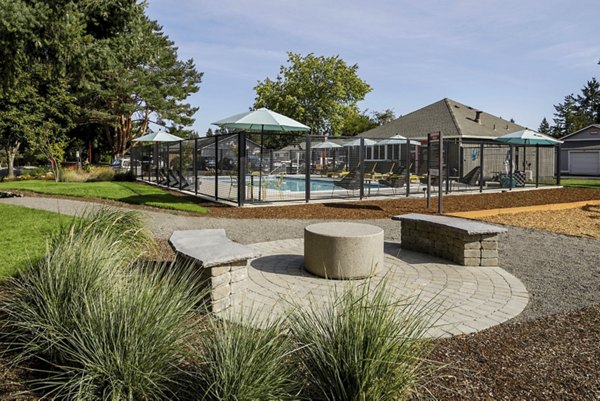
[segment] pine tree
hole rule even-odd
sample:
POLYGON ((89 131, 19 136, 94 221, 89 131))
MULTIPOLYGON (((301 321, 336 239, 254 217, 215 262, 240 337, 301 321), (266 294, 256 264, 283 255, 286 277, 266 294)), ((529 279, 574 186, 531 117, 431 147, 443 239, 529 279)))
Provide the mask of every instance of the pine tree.
POLYGON ((539 126, 538 131, 539 132, 543 134, 550 135, 551 133, 551 128, 545 116, 539 126))

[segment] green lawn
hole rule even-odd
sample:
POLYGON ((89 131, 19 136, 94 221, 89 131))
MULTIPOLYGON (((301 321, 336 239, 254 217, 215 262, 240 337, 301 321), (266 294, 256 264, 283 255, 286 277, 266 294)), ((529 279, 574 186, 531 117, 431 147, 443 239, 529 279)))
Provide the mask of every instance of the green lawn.
POLYGON ((38 258, 44 255, 47 240, 53 231, 59 228, 60 224, 69 224, 74 217, 61 215, 51 212, 4 204, 0 204, 0 280, 12 275, 22 268, 26 266, 29 260, 38 258))
POLYGON ((561 178, 561 185, 565 187, 579 187, 596 188, 600 188, 600 179, 596 180, 592 179, 579 179, 565 178, 561 178))
POLYGON ((207 209, 187 199, 175 196, 158 187, 132 182, 58 182, 43 180, 29 180, 0 183, 0 190, 25 190, 38 193, 73 196, 75 197, 109 199, 127 203, 151 206, 168 209, 201 213, 207 213, 207 209))

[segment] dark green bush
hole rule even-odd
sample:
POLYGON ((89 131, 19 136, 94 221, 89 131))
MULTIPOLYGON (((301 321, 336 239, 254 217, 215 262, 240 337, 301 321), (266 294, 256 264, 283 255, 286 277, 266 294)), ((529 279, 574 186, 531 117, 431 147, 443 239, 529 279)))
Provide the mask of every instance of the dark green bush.
POLYGON ((125 181, 132 182, 136 181, 136 177, 133 171, 129 170, 125 172, 119 172, 114 175, 113 181, 125 181))

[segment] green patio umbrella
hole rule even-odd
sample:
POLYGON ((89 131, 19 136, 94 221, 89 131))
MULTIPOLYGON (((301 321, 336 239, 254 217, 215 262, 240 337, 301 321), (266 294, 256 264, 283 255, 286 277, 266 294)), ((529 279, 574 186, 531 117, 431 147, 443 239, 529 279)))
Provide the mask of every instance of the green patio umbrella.
POLYGON ((309 131, 310 127, 283 115, 264 108, 239 114, 211 123, 223 128, 244 130, 250 132, 288 132, 309 131))
POLYGON ((494 140, 501 142, 516 145, 554 145, 559 144, 564 142, 543 134, 527 129, 525 129, 498 137, 494 140))
POLYGON ((167 133, 162 131, 154 132, 132 140, 135 142, 171 142, 182 141, 183 138, 173 135, 167 133))

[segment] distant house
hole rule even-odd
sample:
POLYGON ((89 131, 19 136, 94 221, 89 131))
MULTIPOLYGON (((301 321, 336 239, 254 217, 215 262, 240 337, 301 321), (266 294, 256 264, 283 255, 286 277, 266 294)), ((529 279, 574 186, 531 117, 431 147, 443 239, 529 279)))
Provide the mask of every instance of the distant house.
POLYGON ((561 172, 565 174, 574 175, 600 176, 600 124, 594 124, 561 138, 564 142, 561 148, 561 172))
MULTIPOLYGON (((368 138, 388 138, 398 134, 408 138, 426 143, 427 134, 431 132, 442 131, 446 140, 448 166, 451 172, 462 176, 479 164, 480 160, 480 143, 497 144, 493 140, 497 137, 510 133, 525 129, 525 127, 467 105, 445 98, 359 135, 368 138)), ((484 175, 493 175, 504 170, 507 156, 507 147, 498 145, 496 149, 492 146, 486 147, 484 169, 484 175)), ((535 148, 522 148, 515 148, 514 161, 515 169, 520 170, 531 171, 535 166, 535 148)), ((554 148, 548 148, 540 149, 541 156, 540 173, 541 177, 553 177, 555 167, 554 148)), ((371 153, 367 152, 367 159, 380 159, 390 152, 380 150, 371 153)), ((417 171, 424 172, 425 154, 416 155, 417 163, 417 171)))

